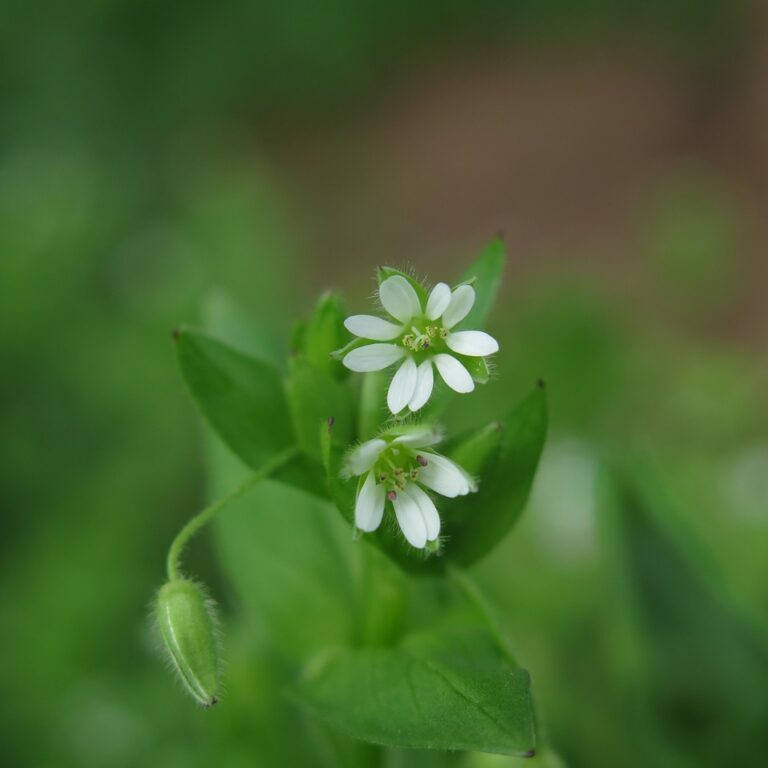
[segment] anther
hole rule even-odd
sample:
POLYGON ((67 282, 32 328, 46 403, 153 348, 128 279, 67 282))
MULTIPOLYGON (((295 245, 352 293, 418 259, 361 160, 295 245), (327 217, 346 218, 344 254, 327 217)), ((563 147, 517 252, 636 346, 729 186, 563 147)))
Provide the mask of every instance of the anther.
POLYGON ((387 497, 390 501, 394 502, 396 500, 397 496, 396 491, 392 490, 387 493, 387 497))
POLYGON ((421 455, 416 455, 416 460, 420 466, 425 467, 423 466, 427 466, 428 462, 426 458, 425 457, 421 455))

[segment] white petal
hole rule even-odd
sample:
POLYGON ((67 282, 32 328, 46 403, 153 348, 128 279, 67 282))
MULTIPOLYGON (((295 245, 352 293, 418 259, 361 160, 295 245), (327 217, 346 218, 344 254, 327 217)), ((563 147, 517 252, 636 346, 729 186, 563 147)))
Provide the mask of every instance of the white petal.
POLYGON ((378 317, 367 315, 355 315, 347 318, 344 322, 345 327, 352 333, 357 336, 363 338, 378 341, 389 341, 398 337, 403 331, 403 327, 378 317))
POLYGON ((417 366, 413 358, 408 357, 400 367, 393 378, 388 391, 387 398, 387 403, 391 412, 396 414, 403 410, 413 396, 416 387, 418 374, 417 366))
POLYGON ((442 317, 443 325, 445 328, 450 329, 466 317, 472 308, 475 302, 475 292, 473 287, 469 285, 462 285, 454 290, 449 304, 442 317))
POLYGON ((428 298, 426 310, 426 315, 429 320, 435 320, 442 316, 449 304, 451 299, 451 291, 449 286, 442 282, 435 285, 428 298))
POLYGON ((416 385, 413 395, 408 404, 409 409, 413 412, 418 410, 426 404, 432 392, 434 381, 434 374, 431 360, 427 359, 418 366, 418 373, 416 385))
POLYGON ((432 358, 441 376, 447 385, 456 392, 463 393, 467 393, 473 391, 475 385, 470 374, 464 366, 455 358, 447 354, 438 354, 432 358))
POLYGON ((432 426, 418 426, 395 438, 392 442, 418 448, 432 446, 440 442, 443 438, 443 433, 439 428, 432 426))
POLYGON ((459 331, 448 335, 446 339, 446 343, 449 348, 456 353, 474 357, 483 357, 498 352, 499 347, 498 343, 493 337, 486 333, 481 331, 459 331))
POLYGON ((408 322, 414 317, 421 313, 421 304, 413 287, 405 277, 396 275, 387 279, 380 285, 379 292, 380 301, 389 314, 404 323, 408 322))
POLYGON ((464 495, 475 489, 474 483, 465 471, 455 463, 443 456, 431 453, 425 453, 427 464, 419 470, 419 481, 441 495, 451 498, 464 495))
POLYGON ((381 370, 402 358, 405 354, 405 348, 392 344, 377 343, 359 347, 349 352, 343 359, 343 364, 348 368, 356 372, 368 372, 381 370))
POLYGON ((383 440, 378 438, 367 441, 361 444, 351 451, 347 457, 345 467, 349 474, 356 476, 361 475, 371 469, 388 443, 383 440))
POLYGON ((425 524, 427 532, 427 540, 432 541, 436 540, 440 531, 440 519, 438 511, 432 499, 418 486, 414 484, 409 484, 407 491, 418 505, 422 514, 425 524))
POLYGON ((373 473, 369 473, 356 499, 355 514, 355 524, 358 529, 364 532, 371 532, 377 529, 381 522, 384 510, 386 488, 382 485, 376 484, 373 473))
POLYGON ((421 549, 425 547, 427 539, 427 530, 424 518, 416 501, 404 492, 398 491, 393 503, 398 523, 406 539, 413 547, 421 549))

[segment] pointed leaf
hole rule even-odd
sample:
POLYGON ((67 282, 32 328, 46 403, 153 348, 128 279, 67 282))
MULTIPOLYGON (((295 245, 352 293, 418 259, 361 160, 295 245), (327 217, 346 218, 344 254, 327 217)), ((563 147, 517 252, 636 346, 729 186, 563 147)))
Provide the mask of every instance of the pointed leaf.
POLYGON ((293 443, 287 407, 281 381, 277 372, 269 365, 234 349, 211 337, 188 329, 182 329, 177 336, 177 349, 184 378, 200 410, 211 427, 234 453, 248 466, 257 469, 277 453, 290 447, 293 443))
POLYGON ((329 292, 321 297, 313 315, 304 325, 300 335, 294 334, 294 338, 300 345, 294 349, 318 369, 326 372, 338 378, 344 377, 348 371, 330 354, 344 345, 350 336, 344 325, 346 314, 339 296, 329 292))
POLYGON ((352 440, 354 426, 353 401, 350 389, 330 373, 327 366, 319 367, 302 354, 290 360, 289 373, 286 383, 286 392, 295 435, 300 448, 309 456, 319 462, 321 461, 320 437, 319 427, 330 419, 334 422, 337 439, 347 444, 352 440))
POLYGON ((476 628, 434 630, 409 636, 398 647, 350 649, 330 653, 317 660, 296 690, 296 695, 316 716, 354 738, 388 746, 453 750, 475 750, 511 755, 530 755, 535 745, 528 672, 513 666, 485 630, 476 628))
POLYGON ((475 261, 465 272, 459 284, 471 282, 475 290, 476 298, 474 306, 465 319, 461 322, 460 327, 470 329, 483 329, 493 308, 501 281, 506 257, 506 249, 502 238, 496 237, 488 244, 475 261))
MULTIPOLYGON (((546 437, 547 425, 547 399, 543 387, 538 387, 501 422, 501 441, 495 456, 491 450, 481 470, 473 468, 480 455, 469 455, 479 447, 468 445, 453 452, 453 459, 466 461, 468 471, 477 473, 479 477, 479 491, 452 502, 446 512, 446 532, 451 539, 445 555, 463 564, 475 562, 498 544, 518 519, 527 501, 546 437)), ((493 433, 486 435, 486 440, 492 444, 493 433)))

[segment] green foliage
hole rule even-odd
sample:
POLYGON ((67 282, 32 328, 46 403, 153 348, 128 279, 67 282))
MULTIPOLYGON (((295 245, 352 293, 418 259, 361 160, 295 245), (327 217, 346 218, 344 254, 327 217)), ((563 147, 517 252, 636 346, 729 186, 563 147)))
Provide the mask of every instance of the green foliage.
POLYGON ((396 647, 334 651, 316 660, 296 689, 296 695, 317 716, 355 738, 383 745, 455 750, 478 750, 514 755, 528 755, 535 749, 527 672, 514 667, 482 629, 449 629, 443 627, 405 637, 396 647))
MULTIPOLYGON (((291 668, 317 653, 327 661, 303 677, 296 694, 311 711, 346 735, 375 744, 450 750, 469 749, 524 756, 533 750, 533 720, 526 673, 515 666, 498 635, 473 626, 415 629, 404 620, 409 582, 365 543, 351 546, 348 534, 360 481, 343 472, 344 455, 360 430, 367 435, 383 427, 376 401, 383 394, 381 378, 369 376, 360 388, 353 388, 348 371, 330 354, 344 342, 344 309, 336 296, 324 295, 312 316, 296 328, 285 382, 268 363, 239 351, 212 337, 184 329, 177 337, 183 374, 203 414, 234 457, 213 444, 211 458, 217 484, 223 493, 245 475, 234 456, 256 471, 276 463, 275 478, 235 491, 218 526, 218 545, 224 570, 237 595, 246 622, 263 627, 263 637, 273 653, 291 668), (289 482, 323 495, 314 482, 314 468, 322 465, 326 478, 325 494, 333 500, 343 517, 331 516, 331 505, 284 483, 289 482), (293 445, 301 451, 301 460, 279 458, 293 445)), ((409 573, 441 573, 450 561, 471 562, 495 546, 519 515, 532 482, 546 431, 545 396, 539 389, 507 418, 459 441, 453 452, 477 475, 492 482, 485 495, 471 495, 446 508, 445 525, 451 542, 441 559, 407 548, 395 525, 384 525, 365 537, 409 573), (471 519, 482 534, 464 535, 471 519)), ((480 323, 491 308, 503 265, 503 248, 496 242, 480 256, 472 270, 489 284, 477 284, 480 323)), ((227 312, 213 318, 238 339, 237 313, 227 312)))
POLYGON ((303 326, 300 334, 294 341, 294 350, 289 363, 289 372, 286 384, 286 392, 296 438, 301 449, 317 462, 321 462, 320 435, 320 425, 326 425, 331 419, 338 440, 347 443, 352 439, 354 432, 353 394, 349 382, 344 381, 348 373, 341 363, 331 357, 331 353, 342 345, 347 334, 343 326, 344 310, 338 297, 327 293, 320 301, 313 316, 303 326))
POLYGON ((536 472, 546 437, 548 417, 546 393, 542 384, 537 388, 501 421, 485 428, 457 447, 452 454, 453 459, 467 462, 471 471, 475 471, 481 479, 478 493, 454 502, 447 514, 449 536, 456 541, 451 549, 451 557, 463 564, 471 564, 491 550, 513 526, 524 509, 536 472))
POLYGON ((349 545, 350 534, 331 506, 303 492, 274 481, 267 481, 255 487, 224 514, 219 523, 217 540, 222 569, 236 591, 239 606, 247 620, 254 626, 262 625, 264 633, 276 654, 295 662, 301 662, 320 648, 354 642, 359 620, 355 573, 357 555, 349 545))
POLYGON ((236 350, 204 334, 187 329, 178 331, 177 342, 179 360, 185 380, 201 411, 211 426, 238 457, 248 466, 257 469, 277 453, 291 446, 292 438, 286 401, 279 375, 269 365, 236 350))
POLYGON ((468 328, 481 328, 486 324, 496 299, 501 282, 506 256, 506 250, 503 240, 497 237, 489 243, 473 263, 465 272, 459 283, 471 283, 475 289, 476 299, 473 308, 462 322, 462 326, 468 328))

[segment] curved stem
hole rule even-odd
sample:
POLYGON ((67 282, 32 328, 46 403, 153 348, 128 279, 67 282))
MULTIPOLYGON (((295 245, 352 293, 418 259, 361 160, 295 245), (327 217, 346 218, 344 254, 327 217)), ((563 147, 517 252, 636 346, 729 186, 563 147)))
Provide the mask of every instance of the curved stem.
POLYGON ((245 494, 252 487, 290 462, 298 453, 297 448, 292 448, 278 455, 263 465, 241 484, 225 497, 207 507, 188 521, 175 537, 169 549, 166 562, 167 572, 169 580, 175 580, 181 577, 179 567, 181 554, 188 541, 202 528, 206 525, 222 510, 245 494))

